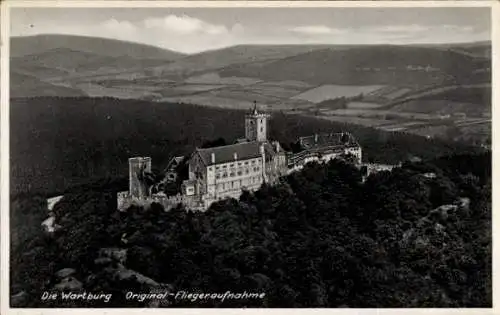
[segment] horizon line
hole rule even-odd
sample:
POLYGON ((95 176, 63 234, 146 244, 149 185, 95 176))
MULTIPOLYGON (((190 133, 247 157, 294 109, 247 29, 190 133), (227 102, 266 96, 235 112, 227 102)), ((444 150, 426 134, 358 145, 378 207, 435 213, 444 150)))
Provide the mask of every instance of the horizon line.
POLYGON ((492 39, 465 41, 432 43, 426 42, 406 43, 402 44, 386 43, 367 44, 363 43, 341 44, 321 43, 313 43, 307 44, 293 43, 271 44, 249 43, 225 46, 218 48, 202 50, 189 53, 145 43, 127 40, 105 37, 74 34, 48 33, 40 33, 42 34, 26 35, 17 35, 15 36, 9 35, 9 40, 15 38, 20 38, 44 36, 65 36, 100 39, 122 42, 146 46, 187 56, 191 56, 208 52, 226 49, 234 47, 251 46, 428 46, 451 45, 465 45, 469 44, 492 43, 492 39))

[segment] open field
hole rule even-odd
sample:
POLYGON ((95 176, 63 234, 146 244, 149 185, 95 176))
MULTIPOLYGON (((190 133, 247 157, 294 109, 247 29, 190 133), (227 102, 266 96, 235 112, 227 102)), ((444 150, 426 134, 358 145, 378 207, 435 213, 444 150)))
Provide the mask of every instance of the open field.
POLYGON ((469 116, 475 117, 479 117, 483 116, 484 108, 483 106, 480 106, 476 103, 469 103, 457 101, 447 100, 413 100, 390 107, 391 108, 388 110, 399 113, 401 112, 424 113, 432 113, 446 115, 448 114, 451 115, 458 113, 463 113, 469 116))
POLYGON ((258 85, 266 86, 270 86, 287 87, 296 88, 302 90, 307 89, 312 87, 313 86, 305 82, 299 81, 287 80, 289 81, 270 81, 258 83, 258 85))
POLYGON ((308 114, 304 114, 304 116, 317 118, 326 120, 331 121, 343 123, 353 124, 370 127, 377 127, 388 123, 388 121, 383 119, 370 118, 350 117, 342 116, 320 115, 316 115, 318 116, 308 114))
POLYGON ((367 102, 350 102, 347 104, 347 108, 352 109, 372 109, 379 108, 383 106, 382 104, 367 102))
POLYGON ((110 88, 114 88, 128 90, 132 90, 143 91, 152 92, 159 91, 163 88, 159 86, 155 86, 139 85, 131 84, 129 85, 117 85, 110 88))
POLYGON ((251 78, 247 77, 226 77, 222 78, 215 72, 211 72, 213 73, 208 73, 197 76, 190 77, 184 81, 185 83, 196 84, 214 84, 235 85, 247 85, 254 84, 261 81, 260 79, 251 78))
POLYGON ((436 115, 430 114, 419 113, 401 112, 396 112, 389 110, 364 109, 363 109, 338 109, 325 112, 330 115, 345 116, 373 117, 386 116, 393 119, 400 118, 419 120, 432 120, 437 119, 436 115))
POLYGON ((248 109, 252 107, 255 99, 261 109, 270 110, 278 110, 289 111, 298 108, 306 108, 311 106, 313 104, 306 101, 299 100, 289 101, 284 101, 280 99, 271 99, 256 95, 252 95, 253 97, 240 98, 235 94, 216 95, 205 93, 199 93, 201 94, 196 94, 181 96, 172 96, 159 98, 157 101, 166 102, 174 102, 185 103, 218 108, 235 109, 248 109))
POLYGON ((386 87, 379 89, 369 93, 368 94, 369 97, 382 97, 388 99, 394 99, 399 97, 411 91, 413 89, 406 87, 390 86, 386 86, 386 87))
POLYGON ((452 101, 491 104, 491 83, 480 83, 478 84, 448 85, 429 86, 416 90, 392 104, 398 104, 403 102, 417 99, 436 100, 447 100, 452 101))
POLYGON ((358 86, 348 85, 339 85, 327 84, 312 89, 298 95, 293 98, 297 99, 301 99, 310 101, 314 103, 317 103, 328 99, 332 99, 342 97, 351 97, 372 92, 383 87, 384 86, 378 85, 362 85, 358 86))
POLYGON ((224 88, 226 85, 206 84, 184 84, 186 85, 181 85, 173 87, 173 89, 174 89, 181 92, 191 92, 208 91, 216 89, 224 88))
POLYGON ((234 93, 245 94, 256 94, 265 96, 273 99, 276 98, 284 99, 288 99, 295 95, 299 94, 305 89, 302 89, 290 86, 277 86, 279 85, 270 86, 258 83, 253 85, 245 86, 231 86, 224 89, 220 92, 234 93))
POLYGON ((117 98, 128 99, 140 99, 146 97, 161 97, 158 93, 146 90, 125 88, 115 87, 104 87, 96 84, 88 83, 81 83, 75 85, 75 87, 86 92, 86 94, 92 97, 102 97, 112 95, 117 98))

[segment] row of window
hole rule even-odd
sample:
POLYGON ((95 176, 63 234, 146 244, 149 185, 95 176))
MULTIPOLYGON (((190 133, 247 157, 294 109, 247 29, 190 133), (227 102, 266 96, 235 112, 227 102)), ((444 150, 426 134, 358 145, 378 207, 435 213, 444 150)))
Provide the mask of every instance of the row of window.
MULTIPOLYGON (((218 173, 215 175, 216 179, 231 177, 244 175, 243 174, 243 170, 239 170, 235 172, 233 171, 229 172, 218 173)), ((260 167, 253 167, 253 171, 255 172, 259 172, 260 171, 260 167)), ((244 171, 245 174, 249 174, 251 169, 247 168, 244 171)))
POLYGON ((255 184, 259 183, 260 177, 258 176, 253 176, 255 177, 250 177, 250 178, 237 181, 233 181, 226 183, 217 184, 217 190, 220 191, 224 191, 224 190, 240 188, 250 184, 255 184))
MULTIPOLYGON (((229 164, 229 168, 232 168, 236 166, 236 165, 239 166, 248 165, 250 164, 249 161, 245 161, 243 162, 233 163, 229 164)), ((226 163, 225 165, 219 166, 215 166, 215 170, 220 170, 221 168, 224 169, 228 168, 228 166, 226 163)), ((252 160, 251 163, 253 165, 257 164, 256 163, 256 160, 252 160)), ((210 171, 213 170, 213 167, 208 167, 209 172, 210 171)))

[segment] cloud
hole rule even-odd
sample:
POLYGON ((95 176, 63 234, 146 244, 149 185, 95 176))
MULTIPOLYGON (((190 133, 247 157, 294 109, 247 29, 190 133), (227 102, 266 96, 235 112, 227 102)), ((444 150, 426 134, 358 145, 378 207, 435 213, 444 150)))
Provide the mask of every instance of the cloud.
POLYGON ((459 32, 474 32, 475 30, 476 29, 472 26, 468 26, 450 25, 443 25, 442 27, 447 30, 449 30, 459 32))
POLYGON ((340 29, 331 28, 327 26, 321 25, 306 25, 304 26, 300 26, 289 28, 293 32, 300 33, 310 35, 316 35, 335 34, 340 34, 345 33, 345 31, 340 29))
POLYGON ((429 27, 424 26, 416 24, 411 24, 409 25, 389 25, 381 27, 376 27, 372 30, 379 32, 397 33, 404 32, 412 33, 413 32, 421 32, 428 31, 429 27))
POLYGON ((199 15, 169 12, 162 15, 129 17, 116 15, 111 18, 108 14, 95 19, 83 19, 60 15, 49 18, 45 16, 35 21, 28 17, 11 19, 11 32, 15 35, 29 35, 53 33, 103 37, 148 44, 187 53, 196 53, 201 51, 245 44, 361 44, 435 42, 452 42, 476 40, 491 38, 489 30, 484 31, 465 20, 463 24, 452 22, 437 24, 425 24, 421 21, 406 24, 389 21, 383 21, 374 26, 362 22, 348 25, 332 21, 309 23, 310 18, 303 20, 293 20, 283 24, 276 20, 258 23, 258 16, 253 20, 232 19, 223 23, 223 19, 203 19, 199 15))
POLYGON ((375 32, 388 33, 407 33, 409 34, 414 33, 431 32, 429 33, 444 32, 451 32, 449 31, 458 32, 475 32, 475 27, 468 25, 452 25, 448 24, 438 25, 429 25, 427 26, 415 24, 411 24, 407 25, 388 25, 379 27, 375 27, 370 30, 375 32))
POLYGON ((135 32, 137 31, 137 27, 135 25, 128 21, 119 21, 115 19, 112 19, 105 21, 101 24, 105 29, 114 32, 114 31, 127 32, 135 32))
POLYGON ((143 24, 146 29, 157 29, 165 31, 178 33, 182 34, 186 34, 201 33, 212 35, 217 35, 224 34, 229 32, 225 26, 221 25, 211 24, 202 20, 192 17, 185 15, 180 16, 174 15, 169 15, 162 18, 148 18, 144 20, 143 24))

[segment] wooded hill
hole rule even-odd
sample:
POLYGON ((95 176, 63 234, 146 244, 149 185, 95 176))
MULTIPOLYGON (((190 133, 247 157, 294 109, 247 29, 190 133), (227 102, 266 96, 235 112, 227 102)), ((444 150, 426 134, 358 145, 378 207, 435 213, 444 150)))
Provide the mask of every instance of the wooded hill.
POLYGON ((243 194, 239 201, 229 200, 218 202, 205 212, 192 212, 179 208, 166 212, 156 203, 147 211, 136 207, 120 213, 116 210, 113 189, 105 191, 101 188, 66 195, 54 209, 56 222, 63 227, 52 236, 44 235, 34 217, 44 217, 44 199, 33 195, 15 198, 11 207, 11 226, 16 231, 11 238, 11 294, 16 294, 15 307, 144 307, 148 304, 123 299, 125 291, 158 292, 161 283, 176 291, 185 290, 192 292, 265 292, 265 298, 256 300, 196 301, 167 301, 169 307, 427 307, 492 307, 491 261, 491 156, 490 152, 478 155, 454 155, 420 163, 405 163, 402 168, 372 175, 362 184, 359 170, 338 160, 324 165, 310 164, 303 171, 292 174, 275 187, 262 187, 258 192, 243 194), (44 290, 52 290, 57 282, 56 272, 63 268, 73 268, 81 290, 114 293, 110 303, 86 302, 42 302, 39 298, 44 290), (126 250, 126 259, 114 263, 96 259, 103 246, 126 250), (112 272, 118 269, 137 276, 119 281, 112 272), (431 172, 435 178, 422 175, 431 172))
MULTIPOLYGON (((105 177, 113 179, 126 177, 128 173, 128 158, 134 156, 152 156, 154 168, 163 170, 171 157, 189 154, 195 147, 213 139, 224 138, 230 144, 244 134, 244 111, 211 108, 185 104, 155 103, 145 101, 79 97, 73 98, 39 97, 37 98, 12 99, 10 113, 11 193, 36 192, 51 194, 59 193, 73 186, 105 177)), ((315 133, 349 131, 357 138, 363 149, 363 161, 396 164, 414 156, 428 158, 462 152, 472 152, 476 149, 469 146, 402 133, 391 133, 365 127, 275 112, 271 118, 269 137, 280 141, 286 149, 300 136, 311 135, 315 133)))

